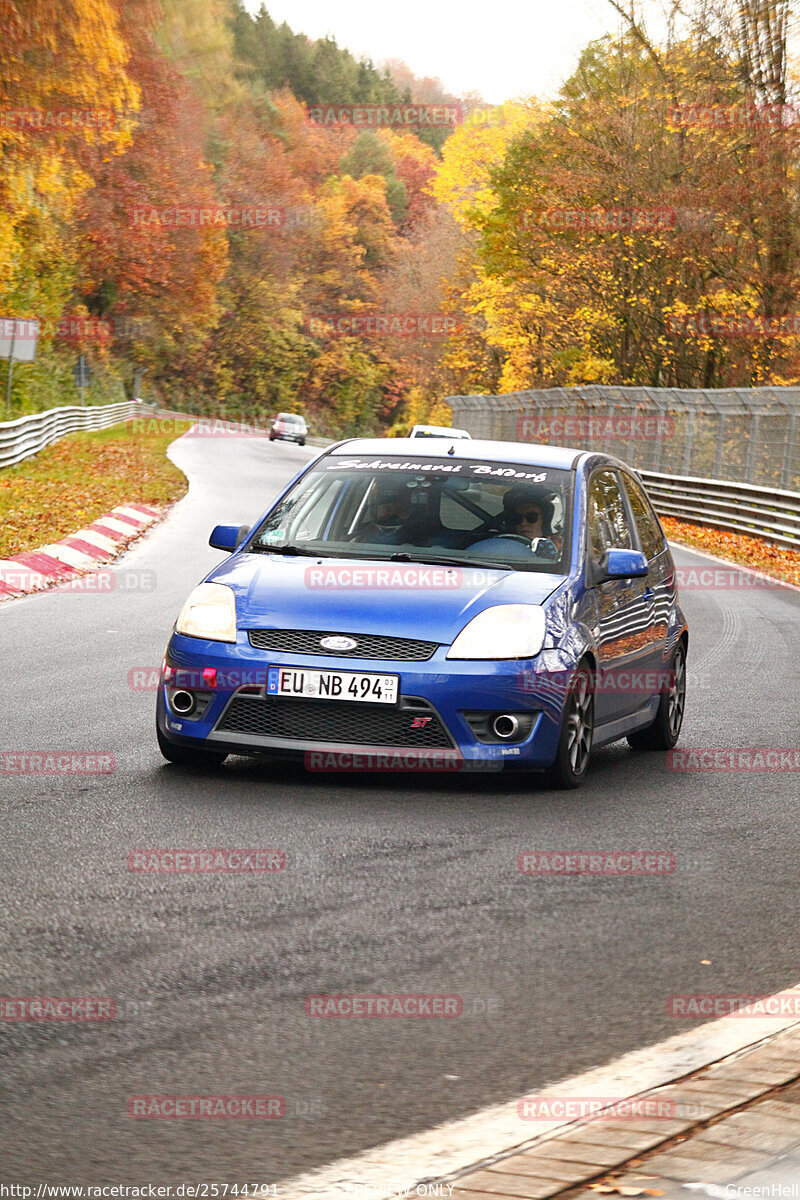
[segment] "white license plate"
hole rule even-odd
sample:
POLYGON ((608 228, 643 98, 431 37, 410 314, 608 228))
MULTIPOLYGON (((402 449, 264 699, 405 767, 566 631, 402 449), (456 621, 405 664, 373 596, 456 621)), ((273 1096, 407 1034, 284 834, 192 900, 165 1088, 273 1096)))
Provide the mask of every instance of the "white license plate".
POLYGON ((335 671, 322 671, 303 668, 269 666, 267 676, 267 695, 388 704, 395 704, 398 698, 399 676, 335 671))

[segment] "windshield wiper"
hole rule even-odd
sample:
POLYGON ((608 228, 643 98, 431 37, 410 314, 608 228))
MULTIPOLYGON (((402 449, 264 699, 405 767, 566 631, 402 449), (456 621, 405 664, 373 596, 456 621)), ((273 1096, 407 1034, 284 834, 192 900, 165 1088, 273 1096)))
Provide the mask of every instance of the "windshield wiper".
POLYGON ((401 550, 388 556, 373 552, 364 553, 352 552, 350 548, 333 551, 310 549, 292 544, 266 546, 256 542, 249 548, 249 552, 293 556, 301 556, 323 558, 357 558, 367 561, 386 561, 449 566, 461 568, 470 566, 501 571, 510 571, 520 569, 516 566, 483 559, 471 558, 460 558, 412 553, 401 550))
POLYGON ((490 569, 509 571, 517 568, 499 562, 474 558, 456 558, 445 556, 428 555, 404 552, 399 552, 389 556, 388 561, 393 561, 415 563, 420 563, 424 565, 444 565, 458 567, 472 566, 490 569))
POLYGON ((257 552, 292 556, 331 557, 323 552, 293 545, 292 544, 268 546, 256 542, 249 548, 249 552, 257 552))

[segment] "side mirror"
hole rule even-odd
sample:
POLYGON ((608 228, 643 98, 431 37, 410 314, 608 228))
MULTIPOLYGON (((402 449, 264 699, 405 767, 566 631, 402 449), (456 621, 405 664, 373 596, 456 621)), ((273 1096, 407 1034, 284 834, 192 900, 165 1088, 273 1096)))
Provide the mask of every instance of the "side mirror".
POLYGON ((237 526, 229 525, 217 525, 212 532, 209 539, 209 545, 213 548, 223 551, 232 552, 241 544, 250 531, 250 527, 246 525, 237 526))
POLYGON ((644 554, 639 551, 617 548, 612 548, 605 552, 600 561, 601 575, 602 580, 625 579, 644 577, 648 575, 648 563, 644 554))

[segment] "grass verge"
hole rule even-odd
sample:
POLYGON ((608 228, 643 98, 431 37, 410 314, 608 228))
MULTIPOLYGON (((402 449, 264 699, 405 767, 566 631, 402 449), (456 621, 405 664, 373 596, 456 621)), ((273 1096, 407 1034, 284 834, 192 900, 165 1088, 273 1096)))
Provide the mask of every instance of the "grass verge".
MULTIPOLYGON (((125 503, 136 502, 161 507, 177 500, 188 490, 185 476, 166 458, 166 448, 192 424, 171 423, 167 432, 158 430, 135 432, 131 423, 92 433, 73 433, 18 465, 0 470, 0 558, 37 548, 77 532, 114 507, 125 503)), ((139 422, 139 426, 156 426, 157 422, 139 422)))
POLYGON ((661 521, 668 538, 673 541, 763 573, 780 580, 800 586, 800 551, 768 543, 759 538, 700 526, 684 522, 668 517, 660 517, 661 521))

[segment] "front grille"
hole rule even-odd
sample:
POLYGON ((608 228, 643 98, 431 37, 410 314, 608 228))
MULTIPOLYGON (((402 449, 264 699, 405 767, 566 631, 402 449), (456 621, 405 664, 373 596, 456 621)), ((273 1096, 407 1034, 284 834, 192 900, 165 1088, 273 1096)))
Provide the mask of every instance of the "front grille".
POLYGON ((248 735, 290 741, 412 748, 438 748, 451 747, 452 743, 435 710, 424 701, 411 700, 399 708, 343 701, 327 701, 288 699, 249 699, 234 697, 216 727, 216 732, 248 735), (413 722, 421 716, 428 719, 420 728, 413 728, 413 722))
POLYGON ((322 655, 333 657, 362 658, 381 660, 425 661, 431 658, 438 644, 434 642, 378 635, 348 633, 344 634, 340 631, 329 631, 252 629, 248 631, 251 646, 264 650, 297 654, 322 655), (320 648, 320 639, 333 636, 347 636, 356 641, 358 646, 351 650, 329 650, 320 648))

